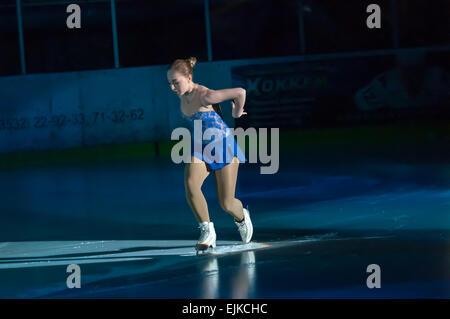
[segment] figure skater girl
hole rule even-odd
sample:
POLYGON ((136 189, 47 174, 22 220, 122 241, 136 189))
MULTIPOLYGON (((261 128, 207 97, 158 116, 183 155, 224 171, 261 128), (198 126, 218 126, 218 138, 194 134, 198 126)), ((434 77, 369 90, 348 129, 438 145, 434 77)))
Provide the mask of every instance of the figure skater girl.
POLYGON ((194 56, 187 59, 178 59, 171 63, 167 72, 167 77, 171 90, 177 94, 180 99, 180 106, 182 114, 191 124, 192 129, 195 120, 201 120, 202 136, 205 129, 212 128, 221 134, 223 147, 216 147, 214 156, 206 156, 203 151, 206 145, 205 141, 192 141, 191 148, 191 161, 185 165, 184 182, 187 202, 191 208, 199 224, 200 234, 196 247, 197 252, 216 247, 216 235, 213 222, 210 221, 207 203, 201 189, 204 181, 210 173, 214 172, 219 203, 222 209, 232 215, 243 242, 249 243, 253 234, 253 228, 248 208, 244 208, 242 202, 235 197, 235 190, 239 164, 247 160, 233 136, 228 138, 232 132, 223 119, 219 103, 232 99, 232 117, 237 118, 245 114, 244 107, 247 92, 242 88, 237 88, 214 90, 193 82, 193 68, 197 61, 194 56), (195 143, 201 143, 201 147, 194 147, 195 143))

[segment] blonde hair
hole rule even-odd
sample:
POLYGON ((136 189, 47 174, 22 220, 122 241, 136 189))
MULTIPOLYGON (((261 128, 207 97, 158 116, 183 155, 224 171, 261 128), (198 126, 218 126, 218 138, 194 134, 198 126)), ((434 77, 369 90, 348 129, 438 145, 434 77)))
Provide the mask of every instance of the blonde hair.
POLYGON ((193 75, 193 68, 197 62, 197 59, 194 57, 190 57, 186 59, 177 59, 173 62, 170 64, 168 69, 171 70, 177 71, 184 75, 185 76, 193 75))
MULTIPOLYGON (((180 72, 182 74, 187 77, 190 75, 193 75, 193 68, 197 62, 197 59, 194 57, 190 57, 186 59, 177 59, 169 65, 168 69, 180 72)), ((212 105, 213 109, 219 114, 219 116, 223 118, 223 115, 221 109, 220 104, 217 103, 212 105)))

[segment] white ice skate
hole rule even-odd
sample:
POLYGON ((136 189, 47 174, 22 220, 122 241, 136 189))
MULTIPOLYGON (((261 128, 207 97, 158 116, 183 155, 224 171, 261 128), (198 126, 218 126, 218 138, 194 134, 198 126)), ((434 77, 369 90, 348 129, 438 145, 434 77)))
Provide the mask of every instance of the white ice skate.
POLYGON ((199 251, 203 252, 210 248, 210 247, 215 248, 216 246, 216 235, 214 227, 214 224, 211 222, 203 222, 198 224, 201 232, 200 237, 196 245, 196 252, 198 256, 199 251))
POLYGON ((253 234, 253 227, 249 214, 248 206, 246 206, 248 207, 243 209, 244 215, 244 220, 240 222, 238 222, 234 221, 237 226, 242 240, 245 244, 250 242, 251 239, 253 234))

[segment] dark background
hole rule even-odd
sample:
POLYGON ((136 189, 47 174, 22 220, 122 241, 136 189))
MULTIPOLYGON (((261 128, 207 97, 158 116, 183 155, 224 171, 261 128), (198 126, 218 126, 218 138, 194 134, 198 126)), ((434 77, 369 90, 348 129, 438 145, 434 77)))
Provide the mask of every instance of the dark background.
MULTIPOLYGON (((379 0, 375 1, 355 0, 338 1, 286 0, 209 0, 213 61, 235 59, 288 56, 304 54, 311 54, 446 45, 450 44, 450 2, 446 0, 379 0), (369 3, 376 3, 381 6, 382 28, 378 30, 365 28, 366 8, 369 3), (301 44, 298 12, 302 8, 304 25, 303 48, 301 44)), ((104 0, 74 1, 22 0, 22 15, 27 73, 42 73, 114 68, 114 64, 110 1, 104 0), (82 28, 69 30, 65 23, 67 17, 66 8, 71 3, 80 4, 82 11, 82 28)), ((116 8, 120 63, 121 67, 167 64, 180 56, 195 56, 201 61, 207 61, 205 14, 204 0, 168 0, 164 1, 116 0, 116 8)), ((20 66, 16 0, 0 0, 0 75, 11 75, 20 74, 20 66)))

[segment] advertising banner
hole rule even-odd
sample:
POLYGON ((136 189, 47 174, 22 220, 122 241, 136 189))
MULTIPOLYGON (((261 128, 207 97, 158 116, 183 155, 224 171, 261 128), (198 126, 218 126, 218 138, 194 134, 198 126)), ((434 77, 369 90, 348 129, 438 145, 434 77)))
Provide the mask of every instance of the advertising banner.
POLYGON ((428 53, 416 50, 390 55, 363 56, 285 63, 251 65, 232 68, 233 86, 241 86, 247 90, 246 110, 248 115, 236 120, 236 126, 249 127, 270 127, 291 128, 324 127, 368 123, 374 123, 410 120, 416 121, 449 119, 450 109, 449 52, 428 53))

